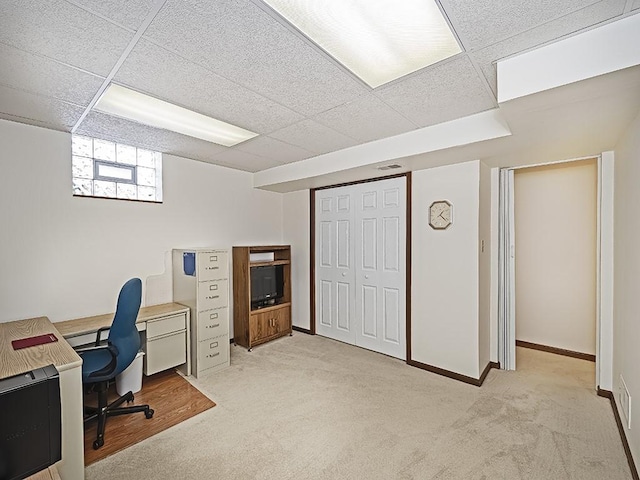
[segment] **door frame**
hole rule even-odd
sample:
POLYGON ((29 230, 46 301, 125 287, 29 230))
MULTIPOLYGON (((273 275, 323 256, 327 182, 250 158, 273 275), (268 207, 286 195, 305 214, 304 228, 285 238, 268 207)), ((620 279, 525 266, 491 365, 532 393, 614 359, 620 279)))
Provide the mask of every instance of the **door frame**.
MULTIPOLYGON (((612 390, 612 371, 613 353, 612 349, 613 325, 613 202, 613 152, 603 152, 602 154, 550 162, 504 168, 504 170, 516 170, 526 168, 559 164, 590 159, 597 159, 597 183, 596 202, 597 206, 596 233, 596 369, 595 389, 612 390)), ((513 344, 504 346, 515 353, 515 338, 513 344)), ((496 314, 495 320, 496 330, 500 330, 499 319, 496 314)), ((497 292, 498 286, 496 281, 491 288, 497 292)), ((499 227, 495 225, 492 229, 496 235, 499 227)), ((498 358, 502 354, 498 351, 498 358)))
POLYGON ((403 177, 406 177, 406 223, 405 270, 406 274, 405 287, 405 298, 406 310, 405 314, 406 322, 406 363, 411 357, 411 239, 411 172, 405 172, 399 174, 331 185, 310 189, 310 263, 310 329, 307 333, 316 335, 316 274, 315 270, 316 256, 315 236, 316 232, 315 203, 316 191, 373 182, 403 177))

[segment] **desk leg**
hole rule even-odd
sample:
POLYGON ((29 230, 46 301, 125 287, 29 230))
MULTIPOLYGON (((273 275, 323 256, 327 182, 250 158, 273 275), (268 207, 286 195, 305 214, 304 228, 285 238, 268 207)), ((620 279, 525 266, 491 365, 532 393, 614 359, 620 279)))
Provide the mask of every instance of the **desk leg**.
POLYGON ((62 460, 56 464, 59 473, 62 480, 84 480, 84 438, 82 397, 82 384, 81 365, 59 372, 60 378, 62 425, 62 460))

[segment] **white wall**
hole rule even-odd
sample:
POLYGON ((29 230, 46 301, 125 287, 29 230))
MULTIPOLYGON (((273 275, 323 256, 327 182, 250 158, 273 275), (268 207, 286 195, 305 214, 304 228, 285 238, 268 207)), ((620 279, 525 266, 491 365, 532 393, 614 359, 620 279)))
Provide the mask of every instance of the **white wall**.
POLYGON ((474 161, 465 163, 414 172, 412 178, 412 323, 411 331, 412 360, 475 378, 479 378, 479 263, 478 258, 480 161, 474 161), (428 208, 433 201, 445 199, 453 204, 453 224, 445 231, 433 230, 428 224, 428 208))
POLYGON ((211 246, 229 248, 235 244, 259 244, 282 243, 282 194, 253 189, 251 174, 168 155, 164 155, 164 204, 156 204, 72 197, 70 139, 68 134, 0 120, 0 240, 0 322, 42 315, 56 321, 114 311, 119 287, 130 277, 137 276, 143 280, 145 304, 153 304, 172 301, 170 251, 174 247, 211 246))
POLYGON ((292 285, 292 322, 294 326, 309 329, 311 324, 310 314, 310 190, 302 190, 297 192, 288 193, 283 195, 283 243, 291 245, 292 259, 291 279, 292 285))
POLYGON ((596 283, 597 161, 592 159, 553 165, 520 169, 515 171, 516 289, 516 339, 529 342, 595 355, 596 341, 596 283))
MULTIPOLYGON (((640 129, 640 114, 634 121, 615 148, 615 187, 614 254, 614 342, 613 385, 617 403, 620 408, 619 391, 621 374, 624 378, 632 399, 631 421, 632 429, 625 428, 631 451, 636 463, 640 462, 640 365, 640 350, 638 340, 640 336, 640 297, 638 287, 640 283, 640 216, 637 209, 640 204, 640 129)), ((626 423, 624 416, 621 412, 622 424, 626 423)))
POLYGON ((485 164, 479 161, 479 232, 478 247, 479 269, 478 287, 479 303, 479 330, 478 335, 479 359, 480 374, 491 360, 491 336, 492 332, 491 321, 491 287, 492 261, 491 248, 492 196, 491 169, 485 164))

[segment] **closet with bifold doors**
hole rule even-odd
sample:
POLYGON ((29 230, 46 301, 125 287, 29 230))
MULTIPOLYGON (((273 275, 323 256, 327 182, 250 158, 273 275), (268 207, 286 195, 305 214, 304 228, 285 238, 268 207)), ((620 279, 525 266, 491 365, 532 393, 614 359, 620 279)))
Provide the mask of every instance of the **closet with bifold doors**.
POLYGON ((315 325, 317 334, 402 359, 406 359, 406 288, 407 176, 401 176, 386 179, 316 190, 314 199, 315 217, 315 325))

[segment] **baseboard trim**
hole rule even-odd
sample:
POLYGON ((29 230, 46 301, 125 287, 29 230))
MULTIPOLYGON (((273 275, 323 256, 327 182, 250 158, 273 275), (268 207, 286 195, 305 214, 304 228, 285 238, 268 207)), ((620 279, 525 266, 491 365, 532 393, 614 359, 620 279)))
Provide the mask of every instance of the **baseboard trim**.
POLYGON ((622 422, 619 414, 614 395, 611 391, 598 388, 597 389, 597 395, 609 399, 611 404, 618 429, 625 453, 631 472, 633 480, 640 480, 636 466, 633 458, 622 422))
POLYGON ((543 351, 556 354, 580 359, 595 362, 597 357, 595 355, 563 349, 529 342, 518 340, 516 340, 516 346, 543 351))
POLYGON ((483 384, 489 372, 493 368, 500 369, 500 364, 496 362, 489 362, 483 371, 479 379, 474 378, 444 369, 412 360, 407 360, 407 364, 430 372, 472 385, 479 387, 483 384))
POLYGON ((312 335, 316 334, 309 329, 307 329, 300 327, 296 326, 292 326, 292 328, 295 332, 296 331, 311 335, 312 335))

